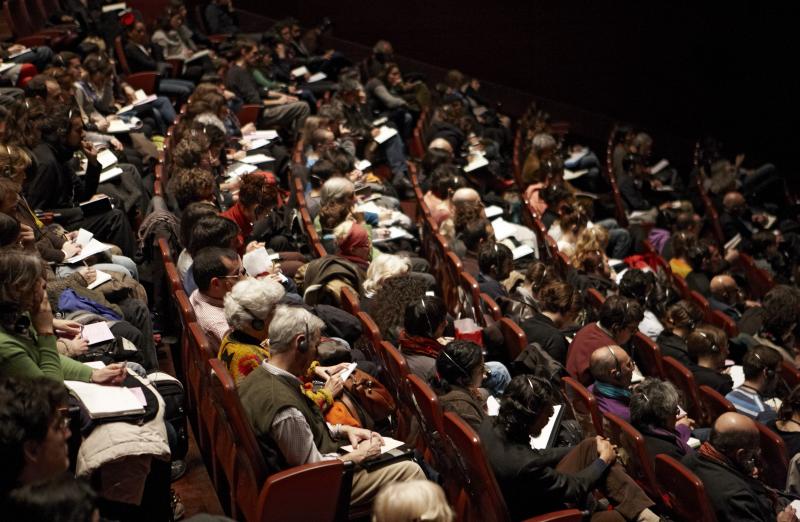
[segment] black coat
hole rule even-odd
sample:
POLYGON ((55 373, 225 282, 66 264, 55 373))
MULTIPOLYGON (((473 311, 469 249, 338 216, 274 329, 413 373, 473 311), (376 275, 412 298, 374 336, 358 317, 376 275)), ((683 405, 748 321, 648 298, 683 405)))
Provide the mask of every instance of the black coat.
POLYGON ((697 386, 706 385, 712 388, 724 396, 731 391, 733 387, 733 383, 732 379, 729 375, 720 373, 708 368, 702 367, 691 363, 688 367, 694 376, 697 386))
POLYGON ((566 360, 568 345, 567 341, 564 335, 546 315, 540 313, 536 313, 521 323, 520 326, 527 336, 528 342, 536 342, 555 360, 563 365, 566 364, 566 360))
POLYGON ((653 430, 648 426, 638 428, 645 440, 645 444, 648 454, 653 460, 657 454, 665 454, 677 460, 681 460, 686 455, 682 447, 677 444, 677 434, 666 434, 653 430))
POLYGON ((659 335, 656 341, 661 350, 662 356, 668 356, 672 357, 688 368, 692 363, 688 353, 688 348, 685 340, 678 336, 667 330, 663 330, 659 335))
POLYGON ((532 450, 529 445, 507 441, 503 435, 494 428, 491 417, 482 422, 479 431, 479 436, 511 515, 512 520, 519 520, 565 508, 566 503, 583 504, 603 475, 606 467, 593 464, 578 473, 569 475, 558 472, 555 468, 563 457, 569 452, 571 448, 555 448, 543 450, 532 450))
POLYGON ((696 453, 683 458, 682 463, 697 475, 703 483, 709 499, 718 521, 734 522, 774 521, 776 517, 776 510, 773 506, 770 494, 762 483, 756 479, 750 478, 728 465, 702 457, 696 453))

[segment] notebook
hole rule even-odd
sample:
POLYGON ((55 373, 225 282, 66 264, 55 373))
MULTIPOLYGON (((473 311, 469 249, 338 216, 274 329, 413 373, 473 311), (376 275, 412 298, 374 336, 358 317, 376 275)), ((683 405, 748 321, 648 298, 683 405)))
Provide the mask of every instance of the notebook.
POLYGON ((555 441, 563 411, 563 405, 554 405, 554 412, 549 419, 548 422, 537 437, 530 436, 530 445, 532 449, 544 449, 552 447, 555 441))
POLYGON ((92 419, 98 419, 125 415, 144 414, 145 410, 139 398, 129 389, 125 387, 109 386, 68 380, 64 383, 78 399, 87 411, 92 419))

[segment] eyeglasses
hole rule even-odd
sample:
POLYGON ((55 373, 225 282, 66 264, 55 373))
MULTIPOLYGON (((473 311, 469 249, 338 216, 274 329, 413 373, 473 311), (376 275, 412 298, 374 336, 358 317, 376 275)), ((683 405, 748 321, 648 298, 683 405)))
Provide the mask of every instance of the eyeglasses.
POLYGON ((237 273, 229 275, 224 276, 220 276, 219 279, 236 278, 241 278, 246 276, 247 275, 245 269, 242 267, 240 267, 237 272, 237 273))
POLYGON ((56 418, 54 424, 54 428, 64 431, 69 427, 70 420, 68 407, 61 407, 56 410, 56 418))

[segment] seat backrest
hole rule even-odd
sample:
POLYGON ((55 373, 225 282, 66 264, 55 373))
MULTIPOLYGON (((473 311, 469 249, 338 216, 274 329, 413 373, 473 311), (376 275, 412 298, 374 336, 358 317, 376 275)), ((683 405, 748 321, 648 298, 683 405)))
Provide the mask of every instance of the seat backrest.
POLYGON ((690 520, 694 522, 716 522, 716 518, 702 482, 695 474, 673 458, 666 455, 661 454, 656 456, 655 463, 655 472, 662 494, 668 499, 672 511, 679 520, 690 520))
POLYGON ((384 364, 388 375, 389 384, 395 393, 395 397, 406 403, 409 396, 406 384, 406 379, 410 373, 404 355, 388 341, 382 341, 380 354, 382 355, 384 364))
POLYGON ((640 432, 620 417, 611 413, 605 412, 604 415, 607 421, 608 436, 613 443, 624 449, 627 457, 625 467, 628 473, 645 491, 652 498, 659 498, 659 492, 653 467, 653 462, 647 451, 644 438, 640 432))
POLYGON ((456 453, 455 457, 461 469, 456 479, 461 482, 463 488, 469 498, 468 508, 458 515, 458 520, 494 522, 509 521, 509 516, 505 502, 493 472, 485 455, 479 438, 473 429, 456 414, 452 412, 446 412, 443 417, 443 423, 445 435, 456 453))
POLYGON ((181 290, 177 290, 174 295, 184 331, 188 331, 188 325, 191 323, 196 322, 196 317, 192 306, 187 295, 181 290))
POLYGON ((356 315, 362 326, 362 332, 369 344, 368 350, 370 351, 373 358, 377 356, 380 350, 380 343, 383 341, 381 333, 377 325, 369 314, 360 310, 356 315))
POLYGON ((460 280, 459 275, 463 270, 463 266, 459 258, 452 251, 448 251, 445 244, 443 270, 441 276, 440 282, 443 292, 443 299, 450 312, 458 312, 459 300, 459 294, 460 280))
POLYGON ((235 390, 235 384, 232 377, 221 360, 217 359, 209 359, 210 375, 209 394, 216 413, 211 428, 211 441, 214 447, 216 459, 212 467, 212 478, 221 501, 232 518, 238 519, 238 510, 236 504, 235 480, 236 458, 236 437, 226 411, 223 400, 225 390, 235 390), (223 493, 227 493, 226 498, 222 497, 223 493))
POLYGON ((174 293, 178 291, 183 291, 183 283, 177 268, 175 264, 171 262, 165 262, 164 267, 165 273, 169 282, 171 290, 174 293))
POLYGON ((583 519, 583 512, 577 509, 569 509, 567 510, 563 510, 542 515, 527 519, 525 522, 581 522, 583 519))
POLYGON ((685 299, 691 299, 691 291, 687 283, 684 278, 678 275, 673 273, 672 280, 673 285, 675 286, 681 296, 685 299))
POLYGON ((788 389, 793 390, 796 386, 800 385, 800 372, 795 365, 785 360, 781 360, 780 377, 784 382, 788 388, 788 389))
POLYGON ((699 390, 700 398, 706 411, 707 419, 715 419, 727 412, 735 412, 736 410, 734 406, 727 399, 714 389, 706 385, 700 385, 699 390))
POLYGON ((595 434, 600 435, 604 435, 604 430, 602 418, 593 395, 580 383, 571 377, 561 377, 564 385, 567 398, 570 402, 575 413, 584 430, 585 434, 590 435, 595 434))
POLYGON ((634 351, 634 359, 642 366, 640 369, 645 375, 654 377, 663 378, 664 375, 660 348, 649 338, 641 332, 637 332, 632 338, 632 344, 634 351))
POLYGON ((594 288, 587 288, 585 292, 586 301, 589 306, 599 313, 600 310, 605 301, 605 297, 597 290, 594 288))
POLYGON ((759 432, 760 440, 761 458, 764 468, 758 476, 768 485, 779 490, 783 490, 786 486, 786 482, 788 471, 789 460, 788 453, 785 442, 782 437, 766 426, 756 421, 759 432))
POLYGON ((262 105, 248 104, 244 104, 241 108, 237 114, 237 116, 242 126, 251 123, 256 124, 263 109, 262 105))
POLYGON ((709 322, 713 325, 724 330, 729 339, 736 337, 739 333, 737 324, 730 316, 719 310, 712 310, 710 313, 710 318, 709 322))
POLYGON ((355 316, 360 310, 359 305, 359 301, 358 297, 354 291, 349 287, 343 286, 340 292, 341 306, 344 311, 349 313, 355 316))
POLYGON ((157 239, 157 243, 162 257, 162 261, 165 263, 171 262, 175 262, 169 243, 165 237, 161 237, 157 239))
POLYGON ((480 288, 475 278, 463 270, 458 273, 459 289, 459 308, 463 315, 467 317, 471 317, 479 324, 486 326, 483 322, 483 316, 480 301, 480 288))
POLYGON ((528 341, 525 332, 515 323, 510 318, 502 317, 498 323, 503 336, 506 355, 509 363, 517 358, 528 346, 528 341))
POLYGON ((433 432, 437 432, 443 435, 443 413, 437 395, 425 381, 420 377, 410 373, 407 377, 408 385, 413 404, 417 413, 422 419, 422 423, 421 427, 426 434, 433 432))
POLYGON ((6 0, 3 5, 3 9, 5 17, 15 37, 22 37, 30 35, 35 32, 30 20, 26 9, 24 0, 6 0))
POLYGON ((747 283, 751 294, 754 298, 761 299, 775 284, 771 275, 764 270, 756 266, 753 260, 748 254, 740 253, 738 261, 744 267, 747 283))
POLYGON ((311 520, 322 522, 333 522, 336 517, 343 477, 344 463, 337 459, 333 459, 295 467, 276 473, 268 477, 258 498, 257 517, 256 522, 303 522, 311 520), (309 502, 309 494, 313 494, 313 501, 309 502))
POLYGON ((666 356, 662 358, 665 378, 674 384, 681 392, 686 403, 685 405, 688 415, 697 422, 703 424, 705 423, 705 412, 699 397, 699 393, 695 379, 691 371, 678 361, 670 356, 666 356))
POLYGON ((705 320, 711 322, 711 310, 710 305, 708 301, 703 295, 696 291, 690 289, 690 300, 696 304, 703 312, 705 320))
POLYGON ((481 306, 482 310, 485 316, 488 316, 493 322, 497 322, 503 317, 501 309, 495 300, 485 293, 480 293, 481 306))
POLYGON ((124 46, 122 41, 122 37, 119 35, 114 38, 114 50, 117 61, 122 71, 125 75, 129 75, 131 72, 124 50, 124 46))

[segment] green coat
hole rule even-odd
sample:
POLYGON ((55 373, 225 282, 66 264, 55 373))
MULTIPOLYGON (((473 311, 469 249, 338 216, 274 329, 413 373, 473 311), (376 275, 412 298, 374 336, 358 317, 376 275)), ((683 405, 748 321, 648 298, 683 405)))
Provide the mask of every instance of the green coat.
POLYGON ((38 335, 32 325, 29 329, 30 335, 11 333, 0 326, 0 377, 39 377, 46 376, 58 381, 71 380, 89 382, 92 374, 92 368, 79 362, 59 354, 56 347, 56 337, 52 335, 38 335))

